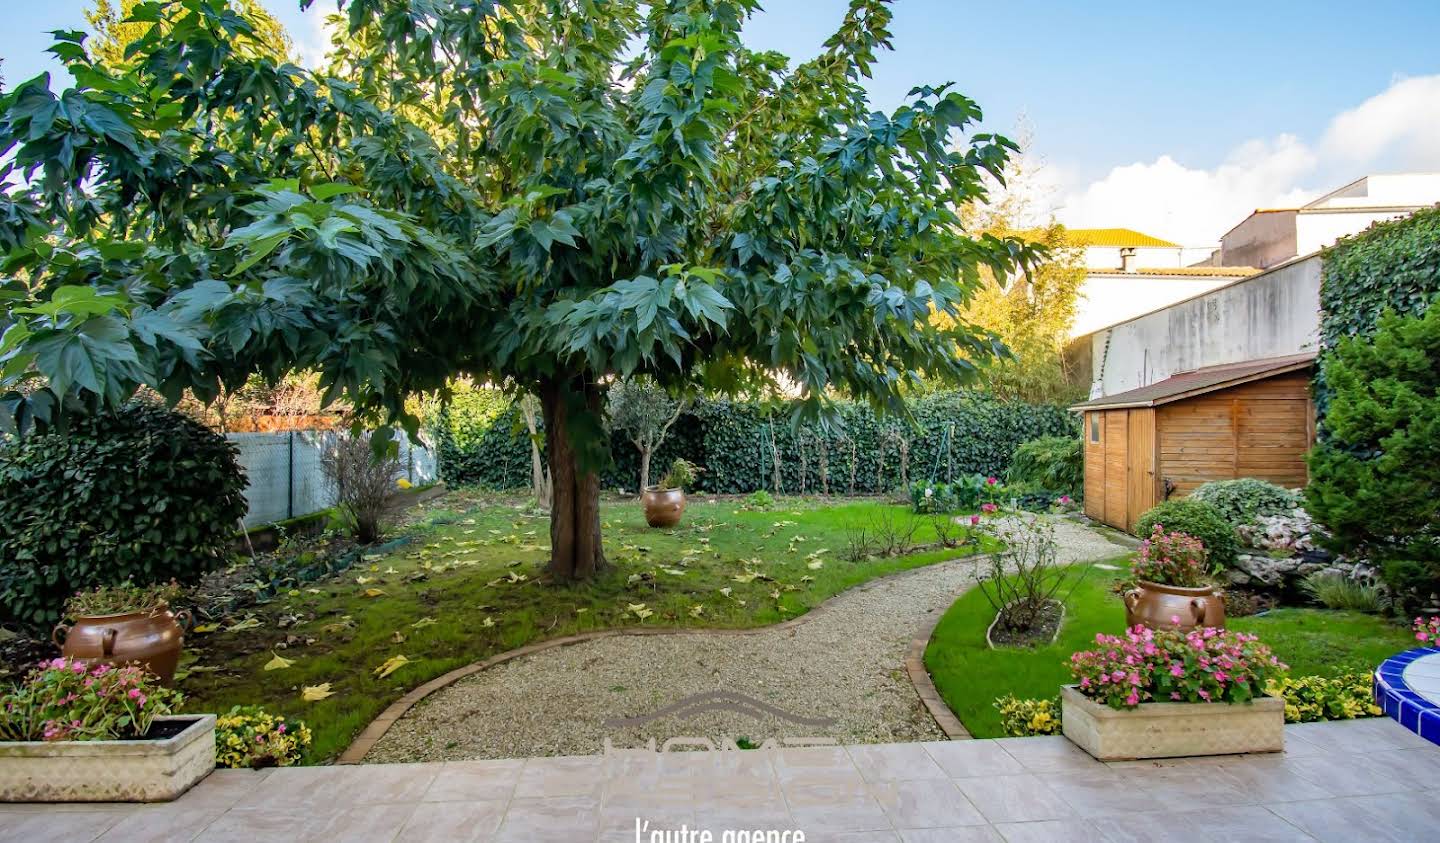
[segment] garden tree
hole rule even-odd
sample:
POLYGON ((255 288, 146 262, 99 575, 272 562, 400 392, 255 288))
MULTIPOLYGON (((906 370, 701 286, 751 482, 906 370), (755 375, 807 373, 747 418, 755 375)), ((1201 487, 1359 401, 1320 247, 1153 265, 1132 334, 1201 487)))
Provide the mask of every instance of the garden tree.
POLYGON ((1310 480, 1305 490, 1306 510, 1330 531, 1332 544, 1342 552, 1366 556, 1381 562, 1385 580, 1405 593, 1402 597, 1408 605, 1416 597, 1423 601, 1440 592, 1440 440, 1440 304, 1432 303, 1423 316, 1401 317, 1389 312, 1381 317, 1373 337, 1344 339, 1321 359, 1331 397, 1322 435, 1308 457, 1310 480))
POLYGON ((57 36, 78 85, 55 94, 46 75, 23 83, 1 101, 0 147, 28 182, 9 181, 0 208, 8 306, 0 332, 0 392, 12 429, 65 424, 71 414, 116 406, 144 384, 175 400, 188 389, 203 400, 256 374, 272 382, 295 370, 319 371, 326 402, 341 396, 368 423, 418 428, 405 399, 462 375, 539 395, 553 489, 550 572, 558 579, 590 577, 602 564, 597 470, 605 458, 604 383, 643 372, 674 393, 760 387, 783 375, 804 391, 796 415, 823 415, 839 393, 903 414, 902 396, 925 374, 965 382, 999 345, 960 316, 987 271, 1001 277, 1038 256, 1029 243, 965 230, 960 211, 986 195, 986 175, 999 179, 1013 143, 986 133, 959 139, 981 110, 947 85, 919 87, 889 115, 869 110, 862 82, 889 36, 884 0, 855 0, 819 56, 801 65, 743 46, 739 32, 755 0, 671 0, 656 3, 537 0, 358 0, 346 4, 329 74, 321 76, 247 48, 256 26, 221 0, 139 3, 128 22, 149 24, 120 66, 92 60, 75 32, 57 36))
POLYGON ((642 491, 650 486, 650 468, 653 454, 664 441, 669 431, 686 407, 688 402, 673 398, 651 378, 641 375, 618 381, 609 388, 606 409, 609 430, 623 433, 635 446, 640 453, 639 488, 642 491))
MULTIPOLYGON (((110 0, 95 0, 93 7, 85 11, 85 17, 96 35, 86 41, 85 47, 91 57, 112 67, 118 67, 127 61, 125 50, 128 45, 145 35, 151 23, 141 21, 128 22, 137 6, 142 5, 142 0, 119 0, 118 5, 110 0)), ((253 28, 253 39, 236 43, 235 48, 282 61, 291 56, 293 45, 282 24, 277 20, 256 0, 239 0, 235 5, 237 10, 253 28)))
POLYGON ((516 402, 524 421, 528 435, 529 450, 531 463, 532 491, 538 506, 546 509, 550 506, 551 492, 549 478, 540 449, 539 419, 543 410, 537 397, 530 393, 524 393, 516 402))

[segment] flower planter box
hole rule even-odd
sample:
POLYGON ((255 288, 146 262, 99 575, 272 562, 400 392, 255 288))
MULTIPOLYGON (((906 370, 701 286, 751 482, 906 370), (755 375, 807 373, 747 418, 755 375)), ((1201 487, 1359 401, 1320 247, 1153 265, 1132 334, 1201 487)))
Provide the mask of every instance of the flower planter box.
POLYGON ((0 802, 158 802, 174 800, 214 769, 216 753, 214 737, 216 717, 208 714, 160 717, 154 723, 189 723, 177 734, 160 739, 99 741, 0 742, 0 802))
POLYGON ((1063 734, 1071 741, 1097 759, 1103 761, 1284 751, 1284 701, 1276 697, 1262 697, 1245 704, 1160 702, 1144 703, 1133 709, 1118 710, 1085 697, 1072 684, 1061 688, 1063 734))

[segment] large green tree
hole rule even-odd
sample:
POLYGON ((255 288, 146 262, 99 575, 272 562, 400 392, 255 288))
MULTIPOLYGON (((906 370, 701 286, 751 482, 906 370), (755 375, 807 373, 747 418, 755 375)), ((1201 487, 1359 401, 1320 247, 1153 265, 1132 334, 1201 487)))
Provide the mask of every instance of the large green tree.
POLYGON ((63 424, 68 414, 116 406, 144 384, 175 400, 188 389, 203 399, 256 373, 270 380, 305 369, 376 424, 415 427, 405 396, 442 388, 453 375, 512 384, 541 396, 552 482, 551 571, 558 578, 587 577, 603 564, 596 469, 606 453, 602 394, 611 377, 645 373, 672 390, 765 387, 781 376, 804 390, 803 412, 823 413, 835 394, 856 395, 903 414, 902 394, 927 374, 964 382, 999 345, 959 315, 985 273, 1004 275, 1034 256, 1022 241, 966 232, 960 211, 984 197, 986 175, 1001 178, 1012 144, 992 134, 962 135, 981 110, 948 85, 919 87, 891 114, 871 110, 862 83, 889 37, 885 0, 856 0, 819 56, 803 65, 743 46, 739 34, 755 0, 354 0, 344 3, 330 70, 319 76, 255 49, 255 23, 220 0, 138 3, 128 22, 147 24, 122 66, 94 61, 77 33, 59 32, 56 50, 78 82, 58 94, 45 76, 22 83, 3 99, 0 144, 15 169, 0 205, 0 247, 6 250, 0 384, 11 427, 63 424))

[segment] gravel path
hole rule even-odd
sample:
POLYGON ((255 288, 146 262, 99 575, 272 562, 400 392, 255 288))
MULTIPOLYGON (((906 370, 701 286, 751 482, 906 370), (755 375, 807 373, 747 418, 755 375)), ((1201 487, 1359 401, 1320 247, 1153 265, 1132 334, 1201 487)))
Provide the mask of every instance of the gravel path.
MULTIPOLYGON (((917 697, 903 669, 906 647, 918 628, 974 584, 974 562, 961 559, 879 579, 839 595, 811 620, 787 629, 769 629, 745 636, 692 632, 661 636, 615 637, 558 648, 517 659, 466 678, 429 696, 398 721, 364 759, 371 763, 600 753, 608 736, 616 747, 640 746, 649 738, 744 736, 758 743, 765 738, 824 736, 846 744, 945 739, 917 697), (608 720, 649 714, 694 694, 735 691, 794 716, 833 720, 829 725, 788 722, 775 716, 713 710, 677 712, 641 725, 608 725, 608 720)), ((1111 558, 1126 550, 1073 520, 1052 519, 1063 563, 1111 558)))

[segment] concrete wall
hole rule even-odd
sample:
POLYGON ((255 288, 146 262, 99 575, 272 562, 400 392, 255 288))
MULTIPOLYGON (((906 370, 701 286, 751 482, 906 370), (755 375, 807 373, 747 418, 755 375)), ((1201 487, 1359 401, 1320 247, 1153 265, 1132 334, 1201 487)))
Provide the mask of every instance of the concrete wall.
POLYGON ((1297 255, 1296 230, 1296 210, 1256 212, 1222 236, 1220 262, 1222 266, 1246 266, 1264 269, 1282 262, 1297 255))
POLYGON ((1076 305, 1077 309, 1070 336, 1077 337, 1194 296, 1231 282, 1235 278, 1217 277, 1159 277, 1135 274, 1090 272, 1085 278, 1078 293, 1076 305))
POLYGON ((1104 397, 1160 381, 1174 374, 1208 366, 1290 355, 1316 349, 1318 342, 1321 259, 1314 255, 1094 333, 1090 336, 1092 367, 1091 398, 1104 397))

